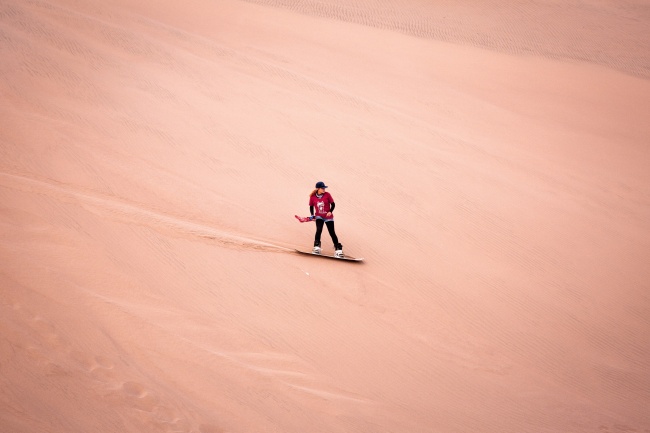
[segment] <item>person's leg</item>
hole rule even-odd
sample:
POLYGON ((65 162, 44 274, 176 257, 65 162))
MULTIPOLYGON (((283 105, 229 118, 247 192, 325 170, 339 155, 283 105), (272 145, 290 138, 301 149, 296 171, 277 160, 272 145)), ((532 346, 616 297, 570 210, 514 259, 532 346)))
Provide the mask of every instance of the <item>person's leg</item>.
POLYGON ((343 248, 342 247, 335 232, 334 221, 328 221, 325 223, 326 225, 329 233, 331 237, 334 244, 335 250, 340 250, 343 248))
POLYGON ((321 240, 321 236, 323 228, 324 222, 322 219, 317 219, 315 220, 316 226, 316 230, 314 244, 314 252, 316 252, 316 248, 317 246, 320 250, 321 240))

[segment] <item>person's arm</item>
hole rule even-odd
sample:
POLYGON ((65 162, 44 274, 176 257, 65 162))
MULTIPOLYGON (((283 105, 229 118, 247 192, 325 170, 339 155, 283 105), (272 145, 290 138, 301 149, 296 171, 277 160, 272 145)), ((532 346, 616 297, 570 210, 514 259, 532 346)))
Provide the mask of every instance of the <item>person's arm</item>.
POLYGON ((330 207, 330 212, 333 212, 335 207, 335 203, 333 202, 331 202, 330 207))
POLYGON ((314 206, 310 206, 309 209, 310 207, 310 213, 313 218, 314 214, 314 206))

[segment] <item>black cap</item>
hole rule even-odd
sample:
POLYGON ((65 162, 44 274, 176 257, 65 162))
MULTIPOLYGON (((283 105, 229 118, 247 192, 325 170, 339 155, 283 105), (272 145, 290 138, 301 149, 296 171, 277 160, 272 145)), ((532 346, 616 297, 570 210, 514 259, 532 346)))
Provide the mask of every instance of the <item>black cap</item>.
POLYGON ((316 183, 315 187, 318 188, 328 188, 325 184, 324 182, 320 181, 316 183))

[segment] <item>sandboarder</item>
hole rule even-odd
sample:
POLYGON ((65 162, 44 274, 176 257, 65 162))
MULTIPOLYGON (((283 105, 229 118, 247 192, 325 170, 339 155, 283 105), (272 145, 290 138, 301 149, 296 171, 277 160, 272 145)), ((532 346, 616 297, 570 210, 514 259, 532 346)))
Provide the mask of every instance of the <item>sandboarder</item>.
POLYGON ((334 244, 335 257, 344 257, 342 247, 335 232, 333 211, 335 207, 335 203, 330 193, 325 191, 327 187, 324 182, 320 181, 316 183, 315 188, 310 195, 309 204, 311 219, 315 220, 316 226, 316 230, 313 251, 314 254, 321 254, 321 235, 324 224, 326 226, 334 244))

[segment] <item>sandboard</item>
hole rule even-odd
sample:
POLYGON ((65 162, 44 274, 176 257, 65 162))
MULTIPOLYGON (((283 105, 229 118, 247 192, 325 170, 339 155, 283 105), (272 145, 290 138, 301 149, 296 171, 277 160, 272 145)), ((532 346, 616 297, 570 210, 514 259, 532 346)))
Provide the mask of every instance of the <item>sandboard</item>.
POLYGON ((313 253, 310 251, 303 251, 296 249, 294 250, 298 253, 315 256, 320 257, 328 258, 336 260, 341 260, 359 262, 363 261, 363 258, 356 258, 349 256, 345 255, 345 256, 340 258, 332 255, 322 254, 317 254, 313 253))

